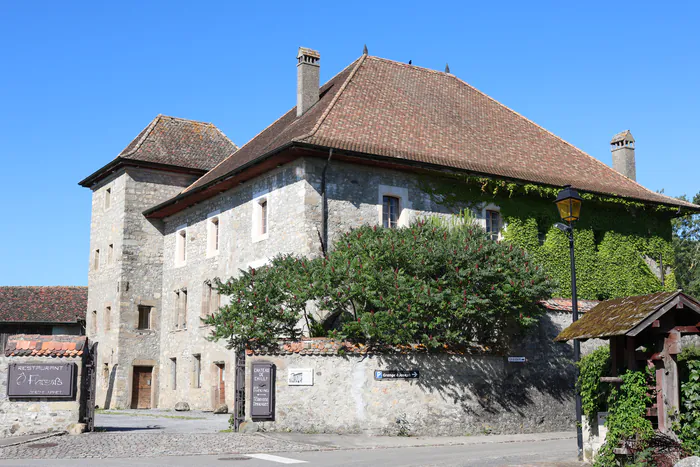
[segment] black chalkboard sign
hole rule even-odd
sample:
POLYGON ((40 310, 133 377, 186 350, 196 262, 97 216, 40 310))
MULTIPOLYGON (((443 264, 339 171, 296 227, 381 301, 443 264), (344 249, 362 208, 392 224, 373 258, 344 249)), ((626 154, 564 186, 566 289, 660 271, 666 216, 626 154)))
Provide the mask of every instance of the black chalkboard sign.
POLYGON ((270 363, 261 363, 252 363, 251 382, 251 419, 254 421, 274 421, 275 392, 275 365, 270 363))
POLYGON ((8 384, 7 393, 9 398, 73 398, 75 394, 75 363, 55 364, 13 363, 9 365, 8 374, 8 384))

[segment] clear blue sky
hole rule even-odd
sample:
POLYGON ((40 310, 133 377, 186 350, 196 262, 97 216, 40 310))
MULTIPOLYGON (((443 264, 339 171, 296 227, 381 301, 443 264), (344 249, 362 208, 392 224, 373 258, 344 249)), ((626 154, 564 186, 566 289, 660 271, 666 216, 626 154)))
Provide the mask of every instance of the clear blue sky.
POLYGON ((638 180, 652 190, 663 189, 672 196, 700 192, 700 150, 696 141, 700 127, 700 2, 460 2, 316 2, 87 2, 69 1, 21 2, 0 0, 0 195, 2 202, 0 257, 0 285, 83 285, 87 283, 91 193, 76 183, 115 157, 158 113, 215 123, 239 146, 295 104, 295 56, 298 45, 320 50, 323 82, 360 55, 365 42, 371 54, 440 70, 449 62, 452 73, 609 165, 609 140, 614 133, 630 128, 637 141, 638 180))

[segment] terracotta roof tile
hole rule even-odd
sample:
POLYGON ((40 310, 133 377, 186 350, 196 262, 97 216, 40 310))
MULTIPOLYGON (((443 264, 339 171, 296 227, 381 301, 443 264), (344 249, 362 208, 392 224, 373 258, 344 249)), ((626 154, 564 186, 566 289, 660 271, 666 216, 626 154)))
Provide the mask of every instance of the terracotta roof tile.
MULTIPOLYGON (((543 300, 539 302, 546 309, 553 311, 563 311, 572 312, 572 300, 568 298, 551 298, 553 299, 543 300)), ((578 299, 578 311, 584 313, 589 311, 601 302, 594 300, 584 300, 578 299)))
POLYGON ((247 164, 291 143, 308 143, 316 146, 427 164, 497 177, 556 186, 570 184, 579 190, 696 209, 700 207, 651 191, 491 98, 453 75, 370 56, 363 56, 333 78, 320 89, 320 101, 298 119, 292 109, 187 189, 180 199, 188 192, 215 182, 247 164))
POLYGON ((66 323, 76 323, 80 320, 85 320, 87 305, 87 287, 67 286, 0 286, 0 322, 66 323))
POLYGON ((28 335, 20 334, 9 336, 4 351, 5 356, 31 356, 64 357, 78 356, 83 354, 87 338, 83 336, 57 335, 28 335))

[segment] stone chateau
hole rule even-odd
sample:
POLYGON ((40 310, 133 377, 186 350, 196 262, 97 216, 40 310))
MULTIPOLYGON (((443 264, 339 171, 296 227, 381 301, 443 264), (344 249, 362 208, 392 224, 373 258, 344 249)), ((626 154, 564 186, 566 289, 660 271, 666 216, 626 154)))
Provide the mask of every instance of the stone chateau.
MULTIPOLYGON (((210 410, 223 403, 234 406, 235 356, 224 344, 206 340, 210 330, 200 321, 224 302, 212 286, 215 278, 227 279, 243 268, 260 266, 280 252, 316 256, 340 233, 365 222, 399 228, 419 216, 448 212, 420 189, 419 177, 446 174, 471 174, 556 187, 571 184, 580 191, 622 197, 644 203, 695 210, 699 207, 650 191, 635 182, 634 139, 629 132, 618 133, 612 141, 613 169, 597 160, 450 74, 363 54, 319 88, 320 54, 300 47, 297 59, 297 105, 239 148, 212 124, 159 115, 114 159, 79 183, 92 191, 92 208, 88 302, 86 328, 89 339, 99 342, 98 406, 113 408, 171 408, 178 402, 186 402, 194 409, 210 410)), ((497 204, 482 205, 476 216, 495 238, 504 227, 497 204)))

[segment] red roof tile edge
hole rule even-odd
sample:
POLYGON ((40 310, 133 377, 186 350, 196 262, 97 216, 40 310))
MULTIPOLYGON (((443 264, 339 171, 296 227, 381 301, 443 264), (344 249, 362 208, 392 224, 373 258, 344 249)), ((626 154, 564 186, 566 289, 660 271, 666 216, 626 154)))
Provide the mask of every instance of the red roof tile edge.
POLYGON ((6 357, 30 356, 51 357, 77 357, 83 354, 87 344, 87 336, 59 335, 35 335, 19 334, 9 336, 4 352, 6 357))

